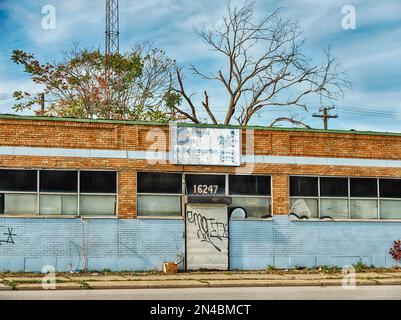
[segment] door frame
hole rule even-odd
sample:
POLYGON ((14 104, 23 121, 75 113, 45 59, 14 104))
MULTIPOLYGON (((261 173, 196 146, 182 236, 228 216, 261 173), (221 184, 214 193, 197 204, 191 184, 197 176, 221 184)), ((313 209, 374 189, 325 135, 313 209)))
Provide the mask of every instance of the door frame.
MULTIPOLYGON (((184 211, 184 247, 185 245, 184 252, 184 258, 183 263, 184 267, 184 271, 188 271, 188 265, 187 261, 188 257, 187 250, 188 250, 187 237, 187 212, 186 208, 188 203, 184 203, 182 207, 184 211)), ((224 271, 229 271, 230 269, 230 229, 229 225, 230 219, 228 207, 228 205, 226 205, 227 209, 227 269, 224 271)))

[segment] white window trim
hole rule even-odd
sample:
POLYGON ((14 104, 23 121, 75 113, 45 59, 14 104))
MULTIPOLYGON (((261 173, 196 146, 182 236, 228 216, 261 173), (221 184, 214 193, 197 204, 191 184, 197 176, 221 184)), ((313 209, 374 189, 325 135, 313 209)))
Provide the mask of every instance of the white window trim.
POLYGON ((25 218, 34 217, 43 218, 78 218, 82 217, 87 218, 109 218, 118 217, 118 185, 119 173, 117 170, 109 169, 81 169, 59 168, 2 168, 0 170, 34 170, 37 174, 37 182, 36 191, 0 191, 0 193, 7 194, 36 194, 36 207, 35 214, 25 214, 17 213, 15 214, 5 213, 1 215, 2 217, 25 218), (40 171, 73 171, 77 172, 77 192, 40 192, 40 171), (80 193, 80 181, 81 171, 102 172, 115 172, 116 176, 116 193, 80 193), (40 201, 41 195, 77 195, 77 214, 73 215, 51 214, 40 214, 40 201), (115 212, 111 215, 80 215, 80 195, 105 196, 114 196, 116 201, 115 212))
POLYGON ((387 177, 380 177, 358 176, 347 176, 305 175, 288 175, 288 185, 289 205, 292 198, 293 199, 318 199, 318 218, 302 219, 290 219, 293 221, 360 221, 370 221, 375 222, 379 221, 390 222, 401 222, 401 217, 398 219, 382 219, 380 215, 381 211, 380 204, 381 200, 399 200, 401 203, 401 198, 384 198, 380 197, 380 180, 385 179, 400 180, 401 178, 387 177), (348 199, 348 219, 321 219, 321 199, 348 199), (320 196, 320 178, 344 178, 348 179, 348 197, 340 197, 320 196), (290 183, 291 177, 309 177, 318 178, 318 196, 291 196, 290 183), (373 218, 359 219, 351 218, 351 200, 375 200, 377 204, 377 217, 373 218), (350 185, 353 178, 359 179, 376 179, 377 183, 377 197, 352 197, 350 185))

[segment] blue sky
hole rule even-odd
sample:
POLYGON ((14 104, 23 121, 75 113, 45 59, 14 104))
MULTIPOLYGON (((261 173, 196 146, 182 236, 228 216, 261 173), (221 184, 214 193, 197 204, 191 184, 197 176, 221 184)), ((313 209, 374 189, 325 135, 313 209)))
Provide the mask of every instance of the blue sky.
MULTIPOLYGON (((255 0, 255 7, 258 15, 266 14, 279 7, 283 16, 297 21, 303 29, 306 40, 304 52, 318 62, 322 57, 322 50, 331 44, 333 52, 341 62, 349 77, 355 84, 354 90, 337 102, 339 118, 330 123, 330 128, 383 131, 401 131, 401 0, 396 0, 255 0), (341 10, 344 5, 353 5, 356 10, 356 30, 345 30, 340 26, 343 15, 341 10), (376 116, 355 112, 355 108, 367 109, 371 112, 380 112, 376 116)), ((35 87, 19 66, 13 65, 10 59, 11 50, 18 48, 31 52, 44 61, 57 60, 63 50, 70 47, 75 40, 83 47, 104 47, 104 0, 0 0, 0 113, 13 113, 11 93, 16 90, 34 91, 35 87), (45 30, 41 28, 42 7, 49 4, 56 8, 56 30, 45 30)), ((186 72, 186 82, 191 91, 200 93, 207 89, 219 118, 223 117, 226 98, 221 90, 213 83, 196 78, 187 70, 190 64, 194 64, 206 71, 219 65, 220 61, 203 44, 193 32, 193 28, 204 24, 215 25, 225 12, 226 0, 201 0, 195 1, 173 0, 120 0, 121 30, 121 50, 130 49, 137 41, 150 40, 158 47, 165 49, 168 55, 176 59, 186 72)), ((277 109, 265 111, 252 124, 267 125, 273 118, 295 112, 298 108, 288 108, 283 110, 277 109)), ((311 116, 318 106, 318 101, 310 101, 309 109, 313 112, 303 114, 303 120, 314 127, 322 127, 322 121, 311 116)), ((242 1, 232 0, 236 4, 242 1)))

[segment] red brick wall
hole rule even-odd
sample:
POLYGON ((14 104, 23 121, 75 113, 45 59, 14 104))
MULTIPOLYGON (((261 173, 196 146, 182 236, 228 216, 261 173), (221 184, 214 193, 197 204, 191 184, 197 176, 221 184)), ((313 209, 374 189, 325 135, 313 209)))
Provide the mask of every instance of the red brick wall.
MULTIPOLYGON (((0 119, 0 146, 48 147, 90 149, 139 150, 165 151, 169 149, 169 126, 79 122, 69 121, 27 120, 23 119, 0 119)), ((354 133, 313 132, 290 130, 254 130, 253 150, 255 155, 300 156, 387 159, 401 159, 401 136, 377 135, 366 135, 354 133)), ((155 171, 240 173, 241 168, 210 166, 178 166, 160 161, 154 165, 145 160, 92 158, 38 157, 0 155, 0 167, 15 168, 59 168, 82 169, 113 169, 119 171, 118 214, 120 218, 136 218, 136 172, 143 170, 155 171)), ((305 165, 263 164, 254 164, 252 174, 271 174, 273 183, 273 214, 288 214, 288 174, 348 176, 366 176, 401 177, 401 169, 395 168, 357 167, 305 165)), ((243 131, 243 154, 246 149, 246 135, 243 131)))

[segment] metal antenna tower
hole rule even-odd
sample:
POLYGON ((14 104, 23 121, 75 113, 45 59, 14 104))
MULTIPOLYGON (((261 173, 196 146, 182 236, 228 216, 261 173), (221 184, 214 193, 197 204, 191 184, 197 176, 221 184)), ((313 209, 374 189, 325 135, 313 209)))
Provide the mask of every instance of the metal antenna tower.
POLYGON ((106 0, 106 31, 105 54, 106 56, 112 54, 119 53, 119 0, 106 0))
MULTIPOLYGON (((109 63, 109 59, 110 55, 117 54, 119 53, 119 0, 106 0, 106 12, 105 51, 105 82, 106 106, 109 106, 111 100, 110 85, 111 75, 109 63)), ((109 113, 108 117, 111 118, 111 113, 109 113)))

